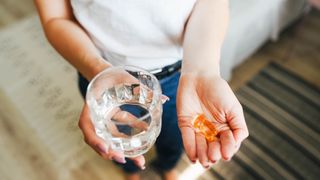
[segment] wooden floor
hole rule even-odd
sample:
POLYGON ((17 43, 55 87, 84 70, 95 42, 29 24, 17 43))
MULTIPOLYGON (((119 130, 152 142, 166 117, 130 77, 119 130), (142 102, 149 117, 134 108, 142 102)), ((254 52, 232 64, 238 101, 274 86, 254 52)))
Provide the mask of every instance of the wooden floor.
MULTIPOLYGON (((262 68, 272 61, 277 63, 298 74, 306 80, 320 88, 320 76, 319 72, 320 68, 320 20, 319 22, 320 14, 318 11, 313 11, 296 23, 282 34, 280 40, 274 43, 270 42, 266 43, 262 48, 234 70, 233 78, 230 80, 230 84, 234 90, 239 88, 262 68)), ((22 135, 10 128, 6 121, 6 117, 0 116, 1 121, 0 130, 1 131, 0 144, 6 142, 11 146, 7 147, 0 146, 0 153, 4 149, 12 151, 12 154, 16 156, 14 160, 7 157, 0 157, 0 179, 18 179, 15 177, 21 177, 26 174, 37 179, 61 179, 61 173, 57 173, 57 167, 54 167, 46 160, 39 159, 39 157, 45 157, 46 152, 37 152, 32 146, 39 146, 35 144, 25 144, 22 135), (20 164, 19 169, 23 169, 23 172, 11 168, 12 177, 6 173, 6 177, 1 177, 1 172, 9 169, 5 167, 11 164, 20 164), (15 137, 11 137, 11 133, 15 133, 15 137), (21 155, 20 151, 25 151, 24 155, 21 155), (20 162, 10 162, 18 159, 20 162), (37 156, 37 154, 42 154, 42 156, 37 156), (41 171, 36 170, 41 168, 41 171), (7 164, 2 163, 7 162, 7 164)), ((112 163, 107 163, 103 160, 92 153, 92 161, 88 161, 73 165, 72 179, 121 179, 120 170, 114 167, 112 163)), ((35 9, 32 0, 0 0, 0 29, 9 26, 17 21, 35 13, 35 9)), ((181 171, 188 167, 188 162, 184 156, 178 166, 178 169, 181 171)), ((150 171, 145 173, 148 177, 153 176, 155 172, 150 171)), ((64 167, 58 167, 59 171, 64 172, 64 167)), ((159 176, 152 179, 159 179, 159 176)), ((20 123, 18 126, 22 126, 20 123)))

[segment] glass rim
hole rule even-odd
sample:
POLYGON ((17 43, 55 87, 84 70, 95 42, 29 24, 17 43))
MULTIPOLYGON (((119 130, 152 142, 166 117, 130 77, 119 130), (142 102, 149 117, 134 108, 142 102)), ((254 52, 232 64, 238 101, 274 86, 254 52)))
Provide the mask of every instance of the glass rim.
MULTIPOLYGON (((154 80, 155 84, 155 88, 150 90, 152 90, 152 92, 157 92, 152 94, 152 99, 151 106, 146 109, 151 110, 153 110, 149 108, 155 105, 160 101, 161 101, 161 97, 162 93, 161 86, 159 81, 154 74, 151 73, 147 70, 137 66, 131 65, 121 65, 119 66, 112 66, 107 68, 96 74, 94 78, 89 82, 86 93, 86 102, 87 104, 90 100, 90 90, 91 90, 93 85, 97 80, 100 77, 104 74, 115 69, 120 69, 126 71, 131 70, 129 69, 134 70, 142 72, 148 75, 154 80)), ((140 80, 139 83, 141 83, 140 80)))

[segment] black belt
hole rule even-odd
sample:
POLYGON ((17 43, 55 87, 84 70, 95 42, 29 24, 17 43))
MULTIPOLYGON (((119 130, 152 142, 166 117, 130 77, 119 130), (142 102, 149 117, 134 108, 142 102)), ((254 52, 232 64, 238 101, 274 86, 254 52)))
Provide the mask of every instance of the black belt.
POLYGON ((180 60, 175 63, 164 67, 157 70, 156 71, 158 72, 154 73, 153 72, 152 70, 151 73, 153 73, 159 80, 169 76, 180 70, 181 68, 182 61, 180 60))

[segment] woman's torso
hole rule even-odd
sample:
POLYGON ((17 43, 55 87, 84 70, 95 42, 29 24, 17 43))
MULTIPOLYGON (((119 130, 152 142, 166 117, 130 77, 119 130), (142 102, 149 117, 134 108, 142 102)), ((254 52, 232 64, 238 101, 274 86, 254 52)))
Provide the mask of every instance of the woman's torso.
POLYGON ((191 12, 196 0, 71 0, 72 5, 75 16, 79 22, 89 34, 94 43, 101 53, 108 61, 114 65, 133 65, 142 67, 146 69, 151 70, 171 64, 182 58, 182 43, 185 24, 191 12))

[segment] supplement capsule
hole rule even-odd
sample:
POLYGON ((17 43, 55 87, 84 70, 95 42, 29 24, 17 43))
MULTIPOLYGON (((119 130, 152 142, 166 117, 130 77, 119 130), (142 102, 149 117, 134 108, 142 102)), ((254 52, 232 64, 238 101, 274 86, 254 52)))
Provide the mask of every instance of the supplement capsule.
POLYGON ((212 122, 208 119, 206 117, 204 114, 197 115, 193 122, 193 126, 197 132, 199 132, 204 135, 207 141, 210 142, 215 141, 217 138, 218 131, 217 130, 212 122))

